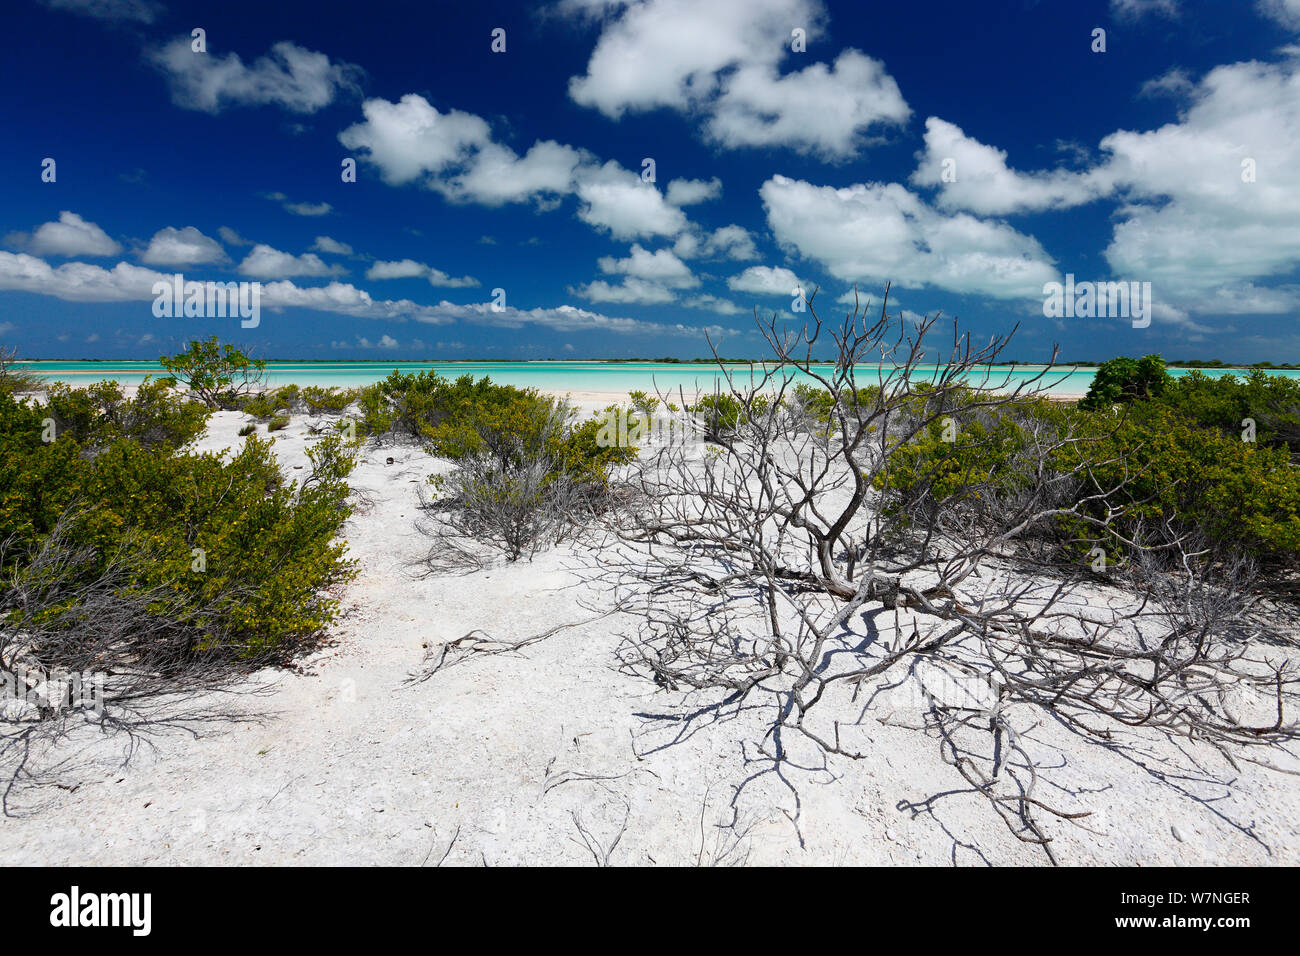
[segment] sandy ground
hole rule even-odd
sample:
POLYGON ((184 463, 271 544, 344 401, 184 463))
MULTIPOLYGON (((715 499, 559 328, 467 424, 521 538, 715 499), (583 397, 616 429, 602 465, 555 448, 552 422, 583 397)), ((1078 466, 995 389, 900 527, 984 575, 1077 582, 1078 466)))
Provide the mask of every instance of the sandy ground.
MULTIPOLYGON (((560 623, 590 619, 610 598, 589 580, 600 556, 570 547, 466 576, 419 578, 410 568, 428 546, 414 528, 417 483, 445 465, 410 447, 367 449, 352 480, 374 500, 346 523, 347 544, 362 572, 341 591, 343 614, 327 646, 292 669, 269 669, 257 675, 266 695, 240 700, 257 715, 192 736, 178 732, 160 738, 123 766, 121 740, 98 740, 78 754, 86 762, 59 787, 32 791, 0 823, 0 864, 437 864, 591 864, 626 829, 608 857, 615 864, 687 864, 746 860, 752 864, 1046 864, 1042 850, 1018 841, 940 757, 935 740, 907 727, 906 704, 886 724, 869 716, 858 740, 871 758, 823 763, 805 746, 786 737, 787 760, 777 765, 760 745, 771 702, 759 697, 729 720, 687 719, 700 703, 616 670, 619 636, 633 624, 615 615, 558 633, 518 654, 474 658, 419 683, 408 682, 429 648, 479 627, 495 637, 517 639, 560 623)), ((1045 825, 1066 864, 1300 864, 1300 780, 1245 764, 1239 773, 1206 748, 1123 734, 1109 748, 1086 742, 1049 720, 1025 735, 1044 764, 1044 791, 1066 811, 1092 811, 1086 829, 1050 818, 1045 825)), ((306 419, 298 415, 274 445, 288 474, 305 463, 306 419)), ((242 414, 214 415, 203 449, 235 447, 242 414)), ((614 398, 572 395, 589 410, 614 398)))

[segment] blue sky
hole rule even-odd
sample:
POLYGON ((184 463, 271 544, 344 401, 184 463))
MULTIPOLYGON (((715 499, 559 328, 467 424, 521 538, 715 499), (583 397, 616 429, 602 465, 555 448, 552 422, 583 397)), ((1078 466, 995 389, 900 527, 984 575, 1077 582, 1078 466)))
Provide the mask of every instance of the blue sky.
POLYGON ((0 340, 32 358, 152 358, 212 333, 269 358, 376 359, 693 357, 706 353, 706 331, 726 356, 763 355, 752 310, 796 323, 794 288, 817 289, 818 312, 839 319, 852 286, 875 298, 888 280, 903 322, 940 310, 980 338, 1021 326, 1005 358, 1044 360, 1056 341, 1068 360, 1160 351, 1166 356, 1300 362, 1300 0, 1025 0, 892 4, 806 0, 568 0, 547 4, 372 2, 360 5, 132 0, 13 0, 0 44, 0 340), (229 318, 155 318, 153 282, 180 271, 186 279, 261 282, 262 321, 252 330, 229 318), (1151 282, 1151 324, 1141 329, 1127 318, 1045 318, 1043 286, 1070 273, 1080 281, 1151 282), (342 162, 356 160, 356 182, 343 182, 342 162), (505 52, 492 51, 495 29, 505 30, 505 52), (42 181, 44 159, 55 160, 54 182, 42 181))

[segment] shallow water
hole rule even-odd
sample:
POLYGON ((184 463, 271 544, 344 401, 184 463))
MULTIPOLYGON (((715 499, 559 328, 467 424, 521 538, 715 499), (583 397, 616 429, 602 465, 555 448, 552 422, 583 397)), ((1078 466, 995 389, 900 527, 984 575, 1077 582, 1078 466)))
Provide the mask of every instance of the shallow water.
MULTIPOLYGON (((631 390, 656 391, 712 391, 721 374, 715 365, 642 362, 534 361, 530 362, 267 362, 267 380, 273 386, 288 384, 351 387, 369 384, 384 378, 394 370, 409 371, 431 370, 445 377, 488 375, 496 383, 556 391, 625 393, 631 390)), ((166 373, 156 361, 37 361, 23 364, 32 372, 51 380, 83 385, 112 378, 124 384, 139 384, 148 375, 158 376, 166 373)), ((1060 398, 1084 396, 1094 376, 1096 367, 1055 367, 1043 377, 1041 385, 1060 398)), ((1008 390, 1043 373, 1044 366, 997 367, 971 376, 972 381, 1008 390)), ((728 365, 728 371, 738 383, 747 383, 752 373, 749 365, 728 365)), ((879 375, 873 366, 858 366, 859 385, 870 385, 879 375)), ((1239 369, 1203 369, 1209 376, 1243 372, 1239 369)), ((1278 370, 1270 373, 1300 379, 1300 370, 1278 370)), ((935 366, 917 366, 917 377, 933 373, 935 366)), ((1170 373, 1177 376, 1186 372, 1175 369, 1170 373)))

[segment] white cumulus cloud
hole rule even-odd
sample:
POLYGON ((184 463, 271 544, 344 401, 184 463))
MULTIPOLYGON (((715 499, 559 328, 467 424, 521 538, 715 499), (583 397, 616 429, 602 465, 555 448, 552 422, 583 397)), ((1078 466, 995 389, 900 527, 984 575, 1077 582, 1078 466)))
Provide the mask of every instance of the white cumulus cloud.
POLYGON ((173 103, 184 108, 216 113, 229 106, 277 105, 296 113, 312 113, 329 105, 338 95, 358 89, 361 68, 348 64, 332 62, 326 54, 308 50, 288 41, 276 43, 268 54, 246 66, 237 53, 193 52, 189 35, 171 41, 150 55, 151 61, 164 72, 169 80, 173 103))
POLYGON ((1008 168, 1006 152, 981 143, 965 134, 958 126, 936 117, 926 119, 925 148, 919 157, 919 166, 910 179, 914 185, 939 188, 938 205, 951 209, 963 209, 982 215, 1002 215, 1021 212, 1068 208, 1089 202, 1109 193, 1113 186, 1112 178, 1103 169, 1080 173, 1064 170, 1026 174, 1008 168))
POLYGON ((278 250, 266 244, 256 244, 237 269, 241 274, 260 279, 270 279, 300 277, 324 277, 338 275, 347 271, 341 266, 327 264, 313 253, 305 253, 299 256, 278 250))
MULTIPOLYGON (((822 34, 825 12, 818 0, 644 0, 608 13, 584 75, 571 78, 568 91, 574 101, 618 120, 626 113, 667 107, 692 116, 703 115, 705 138, 725 147, 784 146, 800 152, 842 158, 855 154, 873 127, 897 125, 911 114, 896 83, 879 62, 854 49, 843 50, 831 65, 819 62, 782 74, 782 66, 807 55, 792 53, 793 31, 800 28, 810 42, 822 34)), ((562 7, 582 16, 590 13, 590 7, 562 7)))
POLYGON ((670 204, 679 207, 717 199, 722 195, 722 182, 717 176, 709 180, 689 179, 683 178, 673 179, 668 183, 666 197, 670 204))
POLYGON ((311 248, 314 251, 330 254, 349 256, 353 255, 353 248, 348 244, 341 242, 330 237, 321 235, 323 236, 317 236, 311 248))
POLYGON ((188 266, 192 265, 222 263, 227 261, 227 256, 219 241, 205 235, 196 227, 188 226, 183 228, 165 227, 154 234, 140 260, 148 265, 163 266, 188 266))
POLYGON ((890 280, 903 287, 920 287, 928 284, 956 292, 1009 298, 1041 296, 1043 283, 1056 280, 1058 271, 1038 241, 1001 222, 981 220, 964 213, 948 215, 936 210, 899 184, 860 184, 842 188, 820 186, 778 175, 766 181, 760 189, 771 229, 781 245, 823 265, 831 275, 842 280, 879 283, 890 280))
POLYGON ((58 221, 45 223, 36 228, 30 238, 20 235, 13 237, 15 245, 39 256, 53 255, 63 257, 90 256, 95 257, 117 255, 123 248, 97 225, 72 212, 64 210, 60 213, 58 221))
POLYGON ((751 266, 738 275, 730 277, 726 283, 731 290, 763 295, 789 297, 793 295, 796 289, 808 291, 793 271, 785 267, 751 266))
POLYGON ((603 273, 623 275, 657 282, 672 288, 690 288, 698 285, 699 281, 692 273, 689 267, 669 249, 661 249, 651 252, 638 244, 634 244, 627 258, 601 257, 597 264, 603 273))
POLYGON ((440 270, 408 258, 403 260, 389 261, 377 261, 371 265, 366 274, 367 279, 377 280, 425 277, 434 287, 461 288, 479 287, 481 282, 468 275, 456 278, 440 270))

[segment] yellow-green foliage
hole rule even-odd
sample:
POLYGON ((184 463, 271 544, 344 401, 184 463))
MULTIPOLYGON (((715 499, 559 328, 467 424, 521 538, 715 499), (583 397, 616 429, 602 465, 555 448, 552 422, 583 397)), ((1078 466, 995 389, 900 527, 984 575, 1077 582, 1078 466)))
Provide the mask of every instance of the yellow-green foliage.
POLYGON ((605 483, 608 465, 630 460, 636 449, 598 446, 596 438, 602 420, 593 419, 575 427, 571 423, 572 411, 553 399, 539 394, 536 390, 497 385, 485 376, 476 380, 469 374, 450 381, 426 370, 418 373, 393 373, 383 381, 360 391, 361 418, 357 431, 364 436, 396 435, 418 439, 436 456, 457 460, 484 455, 494 460, 502 474, 544 458, 571 477, 605 483))
POLYGON ((257 394, 244 401, 241 406, 241 411, 254 418, 265 421, 274 417, 283 406, 276 404, 273 394, 257 394))
POLYGON ((294 383, 271 390, 267 390, 242 398, 240 404, 240 411, 262 421, 273 419, 279 414, 305 412, 312 415, 319 415, 325 413, 340 414, 360 398, 361 390, 313 386, 300 387, 294 383))
POLYGON ((100 448, 121 439, 133 440, 146 448, 177 449, 186 446, 203 433, 210 412, 204 405, 179 394, 165 381, 156 381, 146 378, 133 397, 126 398, 120 385, 115 380, 96 383, 84 388, 74 388, 58 382, 50 388, 45 408, 55 421, 57 435, 66 434, 88 448, 100 448))
MULTIPOLYGON (((835 403, 833 396, 823 386, 800 382, 791 387, 787 402, 799 404, 815 421, 829 424, 835 403)), ((856 413, 869 411, 877 405, 881 392, 880 386, 864 386, 854 391, 848 388, 841 396, 841 405, 851 421, 856 413)))
POLYGON ((980 494, 980 487, 988 484, 1009 492, 1028 478, 1023 471, 1012 466, 1025 444, 1026 435, 1011 413, 988 415, 944 416, 931 421, 910 441, 895 447, 889 457, 889 467, 877 473, 874 480, 876 488, 891 491, 904 503, 925 497, 936 507, 951 506, 980 494))
MULTIPOLYGON (((1293 565, 1300 551, 1300 470, 1291 464, 1286 448, 1273 448, 1242 440, 1239 436, 1197 426, 1168 408, 1157 408, 1140 419, 1127 421, 1085 452, 1096 463, 1091 470, 1102 488, 1128 481, 1119 499, 1129 506, 1133 518, 1173 518, 1184 526, 1201 528, 1214 540, 1238 544, 1261 558, 1293 565)), ((1072 460, 1085 451, 1076 448, 1068 453, 1072 460)))
POLYGON ((1240 379, 1233 375, 1211 377, 1194 370, 1184 376, 1172 379, 1157 400, 1134 407, 1133 412, 1140 417, 1148 410, 1144 406, 1167 408, 1196 425, 1215 428, 1232 437, 1241 437, 1248 421, 1255 423, 1256 441, 1262 444, 1288 447, 1292 453, 1300 453, 1300 380, 1269 374, 1255 369, 1240 379))
POLYGON ((485 377, 476 380, 469 374, 450 381, 432 372, 404 373, 395 371, 382 381, 362 389, 359 398, 362 415, 358 430, 365 437, 377 437, 385 435, 441 442, 447 446, 443 454, 450 454, 458 435, 465 441, 472 443, 476 422, 490 410, 527 403, 536 409, 542 401, 535 391, 497 385, 485 377))
POLYGON ((757 417, 766 415, 771 405, 771 401, 766 395, 755 395, 751 401, 748 413, 739 400, 729 392, 719 392, 701 398, 689 409, 693 414, 702 419, 706 437, 710 440, 717 441, 734 435, 742 422, 750 412, 757 417))
POLYGON ((129 438, 116 438, 90 456, 71 430, 49 443, 41 441, 43 409, 0 396, 0 539, 9 541, 0 572, 20 564, 68 511, 80 514, 70 531, 72 544, 94 546, 102 561, 121 546, 146 555, 136 587, 160 585, 209 607, 207 642, 230 653, 255 656, 290 641, 315 634, 333 618, 336 604, 321 592, 351 573, 336 535, 348 513, 346 480, 354 458, 337 434, 324 439, 309 452, 320 466, 301 490, 284 480, 267 443, 251 436, 228 463, 216 454, 167 453, 159 447, 147 449, 129 438), (195 570, 197 548, 204 570, 195 570))
POLYGON ((260 380, 265 370, 265 361, 251 359, 243 352, 231 345, 220 345, 214 336, 204 341, 192 341, 186 351, 173 356, 162 356, 159 363, 171 373, 172 378, 187 386, 193 396, 211 408, 238 408, 241 397, 260 380))
POLYGON ((1171 382, 1163 360, 1159 354, 1152 354, 1139 359, 1122 356, 1106 361, 1098 368, 1087 394, 1080 402, 1080 406, 1086 409, 1104 409, 1114 404, 1124 404, 1148 399, 1161 395, 1171 382))
POLYGON ((305 386, 301 389, 299 396, 308 413, 315 415, 325 412, 341 413, 357 400, 360 389, 342 389, 334 387, 305 386))
POLYGON ((660 399, 643 391, 637 390, 629 391, 629 397, 632 407, 638 412, 644 415, 650 416, 654 415, 660 403, 660 399))
POLYGON ((450 473, 431 477, 430 482, 438 491, 441 505, 450 509, 453 527, 502 548, 511 562, 568 534, 578 513, 600 511, 608 502, 609 467, 633 459, 637 449, 601 442, 602 433, 608 433, 607 417, 599 416, 575 425, 573 409, 534 390, 492 385, 486 378, 476 382, 467 376, 453 382, 423 380, 406 392, 401 401, 402 416, 419 408, 419 415, 403 427, 417 429, 431 453, 454 460, 458 466, 450 473))
POLYGON ((420 432, 435 455, 455 459, 485 453, 497 460, 503 468, 536 458, 562 427, 556 401, 540 396, 535 390, 493 385, 486 377, 476 382, 465 376, 429 394, 420 423, 420 432))
MULTIPOLYGON (((895 510, 922 505, 929 510, 961 506, 984 493, 1013 493, 1038 480, 1036 460, 1025 454, 1031 426, 1047 436, 1073 435, 1082 440, 1062 444, 1045 464, 1047 475, 1062 475, 1088 462, 1089 478, 1079 478, 1078 497, 1116 488, 1109 501, 1128 512, 1113 523, 1118 534, 1129 535, 1141 521, 1172 520, 1178 528, 1203 530, 1212 541, 1241 548, 1270 562, 1293 565, 1300 550, 1300 470, 1291 465, 1285 449, 1268 448, 1214 428, 1200 427, 1158 401, 1125 420, 1107 411, 1092 412, 1038 399, 984 412, 955 411, 955 441, 944 441, 945 422, 937 420, 890 454, 890 467, 874 480, 885 493, 885 508, 895 510)), ((1063 537, 1086 541, 1103 535, 1094 524, 1064 517, 1054 527, 1063 537)), ((1091 517, 1105 519, 1105 505, 1098 503, 1091 517)), ((1107 547, 1123 552, 1123 541, 1114 538, 1107 547)))
MULTIPOLYGON (((438 423, 446 414, 448 382, 433 372, 404 373, 395 371, 386 379, 361 389, 358 400, 361 414, 357 432, 364 437, 391 437, 417 439, 424 437, 424 428, 438 423)), ((458 382, 473 381, 468 375, 458 382)))
POLYGON ((562 465, 569 478, 578 482, 604 485, 608 483, 610 467, 631 462, 637 457, 637 448, 631 445, 601 444, 599 437, 602 429, 606 428, 609 413, 618 414, 617 406, 609 406, 604 415, 594 416, 570 428, 564 436, 553 445, 553 455, 562 465))

